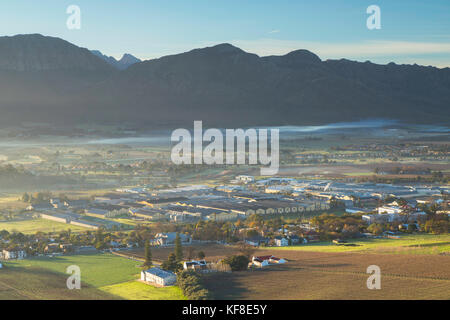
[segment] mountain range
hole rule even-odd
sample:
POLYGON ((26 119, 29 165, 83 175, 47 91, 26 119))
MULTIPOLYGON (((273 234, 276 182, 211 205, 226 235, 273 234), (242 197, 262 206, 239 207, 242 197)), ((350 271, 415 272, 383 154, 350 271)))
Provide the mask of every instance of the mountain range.
POLYGON ((129 123, 139 126, 165 125, 169 126, 192 125, 192 120, 203 120, 207 125, 232 127, 262 125, 305 125, 378 118, 395 119, 411 123, 423 123, 450 124, 450 68, 437 68, 429 66, 388 64, 384 65, 346 60, 322 60, 316 55, 306 50, 297 50, 282 56, 259 57, 227 43, 142 62, 130 55, 125 55, 120 61, 112 60, 99 52, 78 47, 62 39, 35 34, 0 38, 0 123, 10 124, 29 121, 71 125, 81 123, 129 123))

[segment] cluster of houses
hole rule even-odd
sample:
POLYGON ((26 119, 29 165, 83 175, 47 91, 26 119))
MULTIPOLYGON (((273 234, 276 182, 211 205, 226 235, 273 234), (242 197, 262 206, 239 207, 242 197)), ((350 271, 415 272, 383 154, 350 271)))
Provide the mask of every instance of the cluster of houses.
POLYGON ((25 251, 21 249, 5 249, 0 252, 0 259, 7 260, 21 260, 25 258, 26 258, 27 255, 25 251))
MULTIPOLYGON (((300 229, 295 233, 294 233, 284 228, 277 231, 275 236, 267 237, 261 235, 257 235, 252 237, 245 238, 244 241, 248 244, 255 247, 266 246, 272 246, 283 247, 293 245, 304 244, 319 241, 319 233, 308 223, 304 223, 296 226, 300 229)), ((286 227, 291 227, 294 225, 290 225, 286 227)))
POLYGON ((302 244, 315 241, 318 239, 318 234, 313 231, 309 231, 305 233, 306 237, 300 237, 294 234, 285 236, 276 236, 272 238, 258 236, 245 239, 245 242, 250 245, 255 247, 264 246, 271 246, 269 245, 280 247, 302 244))
MULTIPOLYGON (((146 270, 141 271, 140 281, 150 285, 161 287, 176 285, 177 275, 174 273, 157 267, 153 267, 146 270)), ((214 272, 221 271, 230 272, 229 268, 220 268, 216 267, 223 264, 219 263, 215 264, 209 263, 204 260, 193 260, 184 262, 183 267, 184 270, 189 270, 199 272, 214 272)), ((276 257, 272 255, 268 255, 266 256, 253 256, 248 267, 250 268, 254 267, 259 268, 267 267, 272 265, 283 264, 287 262, 285 259, 276 257)))
POLYGON ((408 223, 416 223, 420 221, 428 215, 415 207, 408 204, 402 206, 395 201, 389 204, 381 206, 375 209, 373 213, 363 215, 362 219, 369 224, 376 223, 389 223, 393 222, 408 223))
MULTIPOLYGON (((150 241, 150 245, 157 246, 170 246, 175 245, 175 242, 177 234, 176 232, 170 232, 168 233, 159 233, 155 235, 155 239, 154 239, 150 241)), ((188 235, 182 233, 178 233, 179 236, 182 244, 191 244, 192 242, 192 237, 188 235)))

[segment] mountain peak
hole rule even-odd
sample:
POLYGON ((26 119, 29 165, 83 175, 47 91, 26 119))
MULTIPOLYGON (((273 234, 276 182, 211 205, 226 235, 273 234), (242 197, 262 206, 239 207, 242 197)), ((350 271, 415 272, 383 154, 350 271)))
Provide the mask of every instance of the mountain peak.
POLYGON ((132 55, 128 53, 125 53, 120 60, 116 60, 114 57, 105 55, 101 52, 98 50, 91 50, 92 53, 97 56, 101 58, 109 64, 114 67, 120 70, 124 70, 126 69, 130 66, 136 63, 141 62, 141 60, 132 55))
POLYGON ((303 49, 299 49, 291 52, 285 55, 285 57, 292 58, 299 61, 305 62, 316 63, 321 62, 321 59, 315 54, 307 50, 303 49))
POLYGON ((241 52, 242 50, 239 48, 229 43, 222 43, 214 46, 211 48, 215 48, 216 50, 225 51, 237 51, 241 52))
POLYGON ((108 71, 110 67, 92 54, 89 50, 77 46, 59 38, 46 36, 39 34, 21 34, 9 37, 0 37, 0 69, 14 71, 49 71, 75 69, 81 70, 100 71, 108 71))
POLYGON ((120 64, 127 67, 131 65, 142 61, 129 53, 125 53, 119 61, 118 60, 119 64, 120 64))
POLYGON ((195 51, 199 51, 210 52, 220 54, 230 54, 245 53, 243 50, 228 43, 222 43, 213 46, 200 49, 196 49, 195 51))

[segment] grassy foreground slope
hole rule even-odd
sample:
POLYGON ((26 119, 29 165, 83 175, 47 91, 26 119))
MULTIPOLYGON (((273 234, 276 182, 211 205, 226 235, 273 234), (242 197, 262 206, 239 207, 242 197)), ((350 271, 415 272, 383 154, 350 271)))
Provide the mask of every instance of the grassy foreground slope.
POLYGON ((99 288, 104 292, 129 300, 183 300, 187 299, 183 296, 181 289, 175 286, 168 287, 158 288, 136 281, 130 281, 123 283, 117 284, 99 288))
POLYGON ((46 257, 38 257, 24 260, 7 262, 0 273, 0 300, 5 299, 120 299, 143 300, 178 300, 185 299, 180 289, 176 287, 156 288, 136 281, 139 277, 140 269, 139 262, 130 260, 110 254, 91 254, 87 255, 61 256, 52 258, 46 257), (66 274, 67 267, 73 265, 80 266, 82 286, 81 290, 68 290, 65 283, 70 274, 66 274))
POLYGON ((66 282, 68 276, 42 268, 34 267, 27 268, 23 267, 11 267, 7 263, 0 273, 0 300, 45 300, 49 299, 54 300, 89 300, 93 299, 98 300, 122 299, 112 294, 100 290, 92 286, 84 285, 81 290, 71 290, 67 289, 66 282))
POLYGON ((98 287, 106 286, 137 279, 140 272, 139 264, 138 262, 115 256, 111 254, 91 254, 89 255, 83 255, 61 256, 51 258, 45 257, 39 257, 11 262, 7 264, 13 267, 18 266, 26 268, 32 267, 36 267, 59 273, 66 275, 67 266, 75 265, 79 266, 81 270, 81 277, 82 285, 86 284, 91 286, 98 287))

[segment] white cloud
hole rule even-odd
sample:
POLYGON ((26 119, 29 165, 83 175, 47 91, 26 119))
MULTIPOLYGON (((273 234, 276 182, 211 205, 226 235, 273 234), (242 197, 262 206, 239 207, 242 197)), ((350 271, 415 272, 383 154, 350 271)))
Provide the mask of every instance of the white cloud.
POLYGON ((275 34, 280 32, 280 30, 276 29, 270 31, 267 33, 271 34, 275 34))

